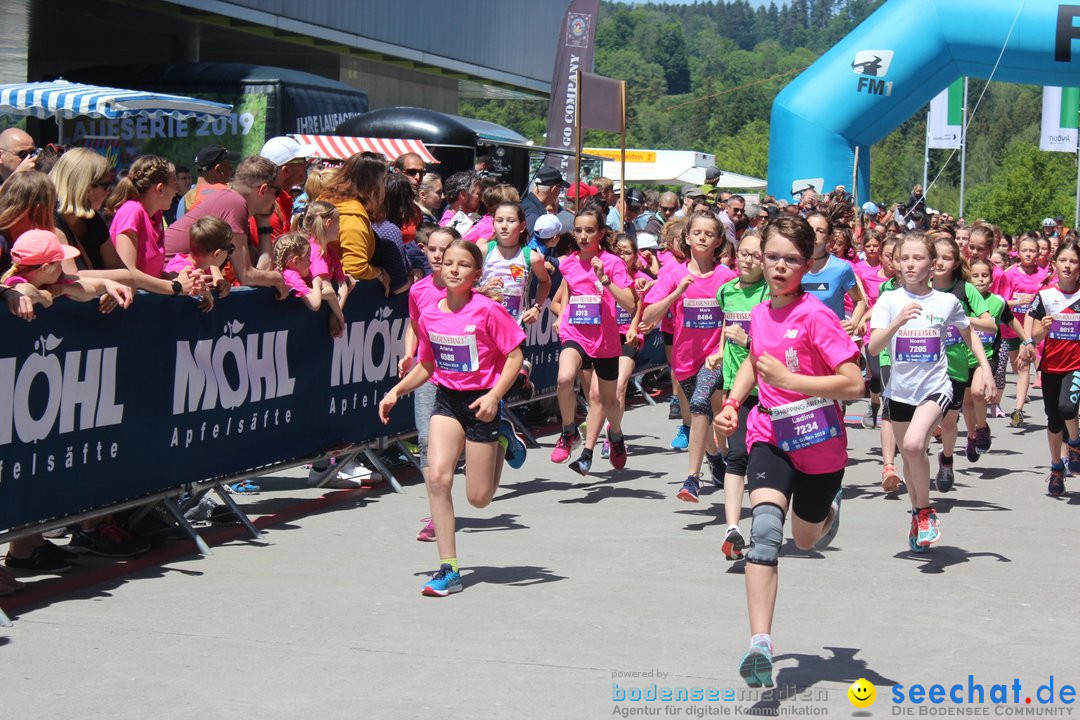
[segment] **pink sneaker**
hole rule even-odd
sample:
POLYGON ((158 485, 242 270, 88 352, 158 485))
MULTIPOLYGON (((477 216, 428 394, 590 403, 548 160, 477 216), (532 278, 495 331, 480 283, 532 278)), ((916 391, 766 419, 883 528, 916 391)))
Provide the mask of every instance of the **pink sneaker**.
POLYGON ((426 518, 427 522, 423 529, 418 533, 417 538, 418 541, 427 542, 434 542, 436 539, 435 528, 431 518, 426 518))
POLYGON ((573 449, 580 441, 580 435, 576 433, 563 432, 560 436, 551 454, 551 461, 557 463, 562 463, 568 460, 573 449))

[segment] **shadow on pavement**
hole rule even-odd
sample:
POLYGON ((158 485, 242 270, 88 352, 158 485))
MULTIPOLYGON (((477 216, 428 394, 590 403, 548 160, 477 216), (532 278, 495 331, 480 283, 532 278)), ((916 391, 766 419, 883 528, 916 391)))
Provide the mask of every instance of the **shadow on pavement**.
POLYGON ((1012 511, 1012 508, 1006 507, 992 502, 977 500, 968 500, 950 497, 939 494, 932 499, 934 507, 938 514, 947 514, 953 509, 961 509, 979 512, 984 511, 1012 511))
MULTIPOLYGON (((824 647, 829 656, 792 653, 774 656, 774 664, 795 659, 796 666, 780 668, 775 678, 777 688, 797 688, 800 693, 822 682, 832 682, 845 686, 838 692, 846 693, 846 686, 863 677, 877 687, 897 685, 895 681, 884 676, 869 667, 867 662, 855 657, 861 650, 856 648, 824 647)), ((779 707, 782 700, 776 699, 758 701, 752 706, 755 711, 754 715, 780 715, 779 707)), ((798 694, 787 696, 793 700, 797 699, 798 694)))
POLYGON ((961 548, 952 546, 935 546, 925 553, 918 553, 908 550, 895 554, 894 558, 910 560, 922 563, 919 568, 920 572, 928 574, 937 574, 944 573, 946 568, 969 562, 975 558, 991 558, 1001 562, 1012 562, 1010 559, 998 553, 990 552, 969 552, 961 548))
POLYGON ((605 499, 620 498, 629 498, 659 500, 663 500, 666 496, 660 492, 644 489, 619 488, 607 485, 589 487, 585 496, 560 500, 559 503, 566 504, 582 503, 587 504, 597 503, 605 499))
POLYGON ((462 575, 463 583, 469 585, 484 583, 522 587, 554 582, 567 579, 546 568, 535 566, 518 566, 502 567, 478 566, 465 569, 462 575))
POLYGON ((486 518, 478 518, 460 517, 456 518, 456 531, 471 532, 489 532, 493 531, 526 529, 530 527, 517 522, 519 515, 505 513, 494 517, 486 518))

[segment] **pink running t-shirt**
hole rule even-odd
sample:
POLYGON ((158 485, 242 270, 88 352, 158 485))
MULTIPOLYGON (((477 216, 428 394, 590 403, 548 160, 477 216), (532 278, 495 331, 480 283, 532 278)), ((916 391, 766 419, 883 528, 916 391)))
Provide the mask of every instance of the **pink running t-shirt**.
MULTIPOLYGON (((590 358, 618 357, 621 351, 615 299, 607 287, 597 291, 596 285, 598 279, 590 263, 583 260, 576 250, 559 262, 559 269, 568 287, 568 296, 560 321, 560 338, 562 342, 577 342, 590 358)), ((605 273, 613 285, 619 288, 626 288, 632 284, 625 262, 620 257, 602 250, 597 256, 601 261, 605 273)))
POLYGON ((431 305, 436 303, 446 296, 446 289, 437 287, 434 283, 434 275, 428 275, 415 283, 409 288, 408 303, 409 318, 417 322, 422 313, 431 305))
MULTIPOLYGON (((747 422, 746 444, 749 449, 756 442, 770 443, 784 451, 796 469, 807 474, 825 474, 843 469, 847 463, 846 435, 841 404, 772 386, 758 379, 759 404, 751 409, 747 422), (764 413, 758 408, 768 408, 772 415, 764 413)), ((856 345, 843 329, 835 313, 810 294, 806 293, 781 310, 773 310, 771 301, 761 303, 751 310, 751 356, 754 362, 766 353, 784 364, 793 372, 801 375, 820 376, 831 375, 844 362, 856 360, 858 353, 856 345)))
MULTIPOLYGON (((723 327, 723 313, 717 300, 717 295, 721 286, 736 276, 735 272, 723 265, 717 265, 708 277, 698 277, 690 284, 685 293, 669 306, 674 316, 674 339, 671 362, 677 380, 684 380, 697 374, 707 357, 718 349, 723 327)), ((649 291, 644 300, 649 304, 655 304, 672 293, 684 277, 690 274, 687 264, 673 264, 663 269, 657 282, 649 291)))
MULTIPOLYGON (((873 307, 880 295, 882 286, 888 278, 881 275, 882 267, 880 263, 876 266, 871 266, 864 261, 854 264, 855 271, 862 283, 865 291, 867 307, 863 317, 868 319, 873 307)), ((870 330, 868 321, 863 339, 864 344, 869 343, 870 330)))
POLYGON ((341 264, 340 253, 332 246, 328 246, 325 255, 317 239, 312 235, 309 239, 310 249, 310 272, 312 277, 320 277, 340 283, 345 282, 345 275, 341 264))
MULTIPOLYGON (((665 250, 658 253, 657 257, 660 267, 660 272, 657 277, 659 279, 666 267, 684 264, 670 250, 665 250)), ((669 310, 662 319, 659 326, 662 333, 674 334, 674 312, 669 308, 669 310)))
MULTIPOLYGON (((1045 287, 1044 283, 1049 269, 1036 266, 1035 273, 1027 274, 1020 265, 1014 265, 1004 272, 1004 280, 1001 284, 1004 292, 999 293, 1006 301, 1018 321, 1023 325, 1031 302, 1020 304, 1016 298, 1017 294, 1029 294, 1034 296, 1045 287)), ((1001 325, 1001 336, 1006 339, 1017 338, 1017 334, 1007 325, 1001 325)))
POLYGON ((137 253, 136 268, 155 278, 161 277, 164 266, 164 235, 163 216, 159 210, 152 218, 139 200, 128 200, 119 207, 114 215, 109 231, 111 239, 115 247, 117 237, 122 234, 134 236, 137 253))
POLYGON ((186 268, 196 269, 196 265, 189 255, 184 253, 177 253, 166 263, 163 273, 179 273, 186 268))
MULTIPOLYGON (((634 315, 616 303, 617 319, 620 334, 625 335, 628 331, 634 315)), ((639 270, 632 276, 635 281, 641 279, 647 282, 652 282, 653 278, 639 270)), ((644 310, 644 297, 638 299, 643 305, 642 310, 644 310)))
POLYGON ((310 293, 312 289, 308 283, 296 270, 290 269, 284 269, 282 273, 285 285, 291 290, 293 295, 297 297, 303 297, 310 293))
POLYGON ((497 382, 507 355, 525 342, 525 334, 518 324, 494 301, 480 294, 474 294, 469 302, 457 312, 442 309, 439 303, 429 304, 419 318, 418 355, 421 362, 431 362, 434 366, 432 381, 441 387, 460 391, 492 389, 497 382))

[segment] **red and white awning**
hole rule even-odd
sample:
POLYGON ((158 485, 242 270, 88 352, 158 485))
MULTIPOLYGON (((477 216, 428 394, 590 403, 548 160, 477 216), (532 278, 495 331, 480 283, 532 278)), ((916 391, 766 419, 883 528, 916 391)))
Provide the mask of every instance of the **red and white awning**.
POLYGON ((357 153, 366 151, 380 153, 392 161, 401 155, 410 152, 418 154, 427 163, 438 163, 422 141, 411 139, 371 138, 324 135, 297 135, 292 136, 302 144, 311 144, 317 148, 316 155, 321 158, 343 160, 357 153))

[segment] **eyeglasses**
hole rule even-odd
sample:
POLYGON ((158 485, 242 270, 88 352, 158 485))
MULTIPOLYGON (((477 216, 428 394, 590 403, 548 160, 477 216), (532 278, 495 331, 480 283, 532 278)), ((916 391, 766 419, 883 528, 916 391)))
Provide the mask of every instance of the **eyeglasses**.
POLYGON ((739 250, 737 255, 740 260, 747 260, 752 259, 760 261, 763 255, 759 252, 753 252, 743 251, 739 250))
POLYGON ((406 175, 413 177, 422 176, 426 171, 422 168, 413 168, 401 171, 406 175))
POLYGON ((764 253, 763 256, 764 263, 771 266, 775 266, 781 263, 790 268, 796 268, 806 262, 806 258, 800 255, 781 255, 774 253, 764 253))
POLYGON ((104 190, 111 190, 115 187, 114 183, 110 180, 101 180, 103 181, 98 181, 91 184, 91 187, 98 188, 104 190))
POLYGON ((674 212, 679 208, 676 206, 659 206, 661 207, 659 209, 663 212, 674 212))
POLYGON ((270 183, 266 183, 267 186, 275 191, 275 193, 280 193, 282 190, 282 188, 276 185, 270 183))
POLYGON ((21 160, 25 159, 30 155, 36 152, 38 148, 31 148, 18 151, 12 151, 6 148, 0 148, 0 151, 8 153, 13 155, 17 157, 21 160))
POLYGON ((745 214, 745 209, 741 208, 730 207, 729 209, 731 214, 736 215, 741 215, 745 214))

